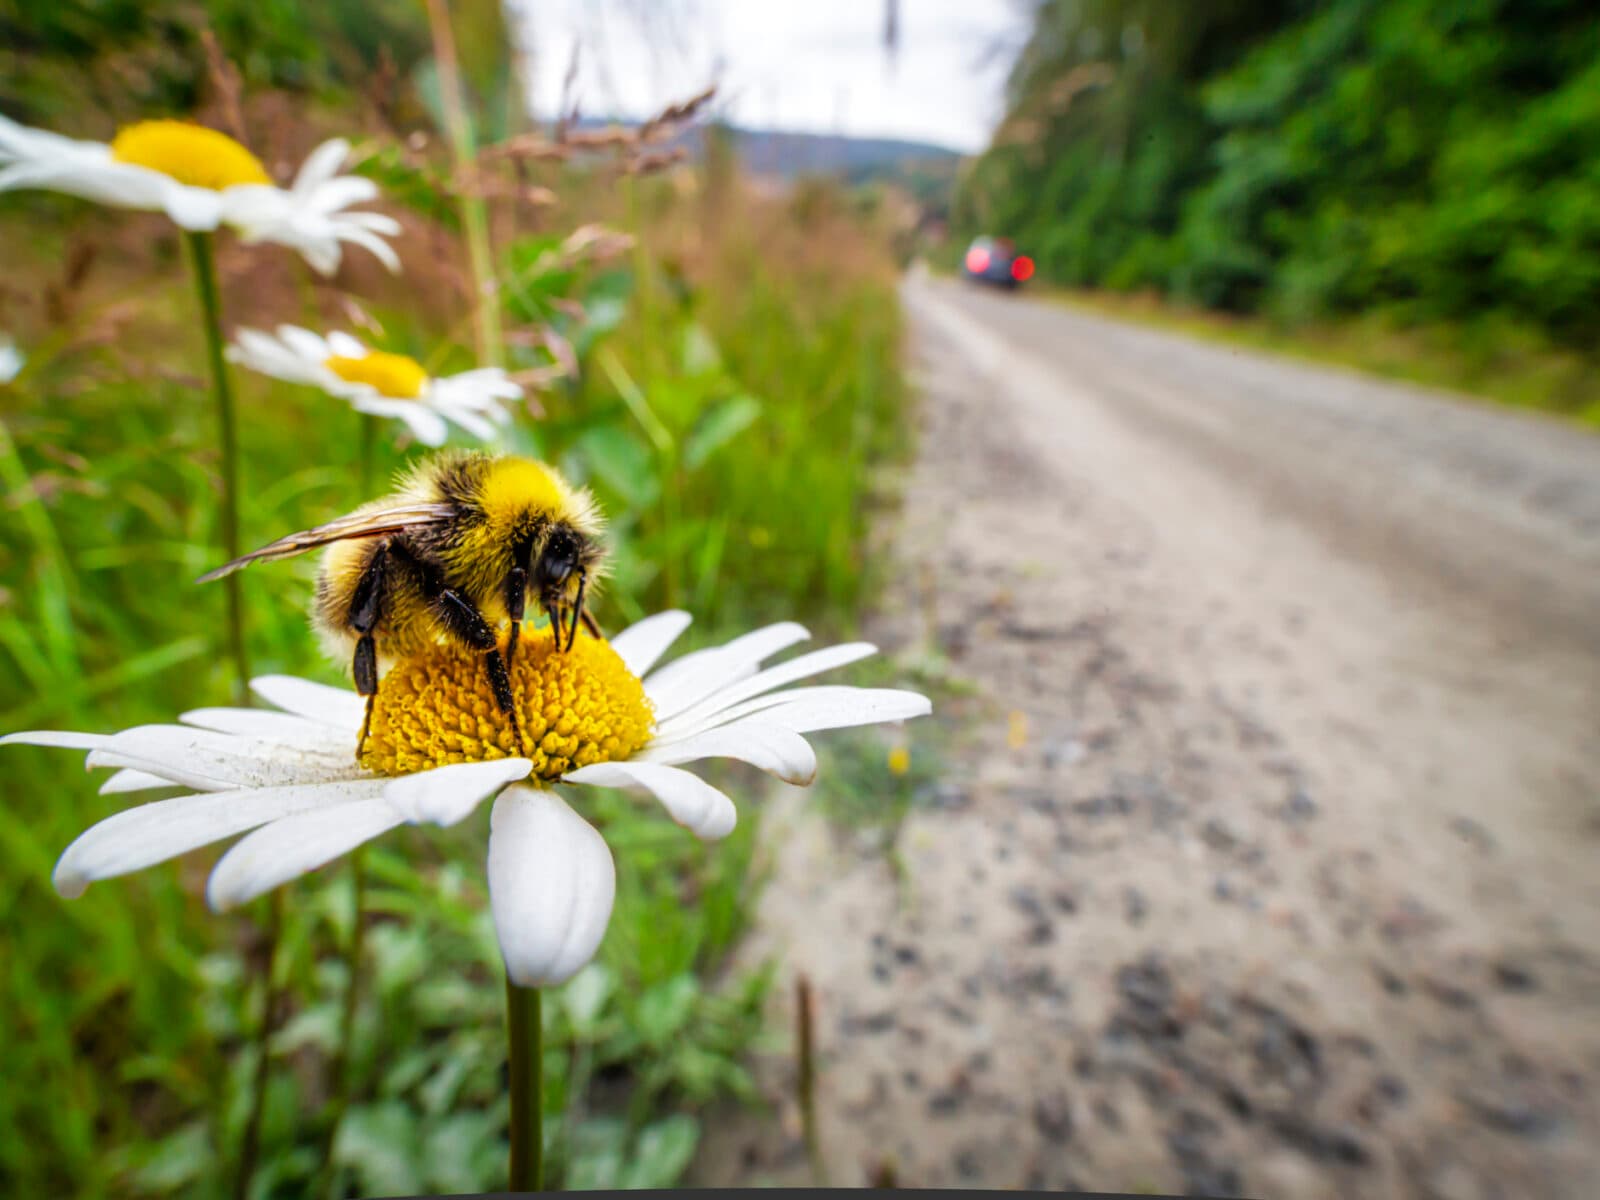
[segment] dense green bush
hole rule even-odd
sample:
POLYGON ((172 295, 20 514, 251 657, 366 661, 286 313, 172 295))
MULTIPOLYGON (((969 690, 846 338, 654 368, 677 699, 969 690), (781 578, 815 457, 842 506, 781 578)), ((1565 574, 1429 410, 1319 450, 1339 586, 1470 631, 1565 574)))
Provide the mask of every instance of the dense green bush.
POLYGON ((1496 315, 1578 348, 1591 347, 1600 328, 1600 22, 1577 0, 1329 0, 1323 3, 1246 0, 1181 9, 1128 0, 1048 0, 1010 80, 1009 117, 967 177, 955 207, 962 232, 1007 232, 1033 250, 1047 279, 1118 289, 1154 288, 1204 305, 1298 320, 1388 307, 1406 319, 1464 321, 1496 315))

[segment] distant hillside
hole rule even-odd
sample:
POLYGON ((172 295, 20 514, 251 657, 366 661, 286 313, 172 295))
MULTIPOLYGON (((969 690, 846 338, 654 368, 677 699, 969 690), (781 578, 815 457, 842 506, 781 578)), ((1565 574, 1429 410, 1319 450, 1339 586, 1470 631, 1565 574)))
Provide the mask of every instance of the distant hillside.
MULTIPOLYGON (((853 183, 880 176, 899 176, 911 172, 944 175, 952 171, 961 153, 933 143, 887 138, 875 138, 731 127, 741 162, 747 171, 790 178, 802 174, 838 174, 853 183)), ((703 128, 686 130, 681 139, 696 155, 700 154, 703 128)), ((638 123, 585 117, 576 123, 583 128, 596 128, 616 124, 631 126, 638 123)))
POLYGON ((930 143, 884 138, 866 138, 733 127, 741 160, 749 171, 791 177, 798 174, 839 174, 854 182, 881 174, 901 174, 910 166, 954 165, 962 155, 951 149, 930 143))

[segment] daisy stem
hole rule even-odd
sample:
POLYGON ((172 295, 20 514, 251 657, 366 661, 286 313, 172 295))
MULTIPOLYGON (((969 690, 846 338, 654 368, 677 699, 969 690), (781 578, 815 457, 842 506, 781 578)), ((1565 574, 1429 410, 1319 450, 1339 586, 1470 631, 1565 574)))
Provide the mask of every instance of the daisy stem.
POLYGON ((511 1101, 509 1186, 512 1191, 543 1190, 542 1089, 543 1061, 541 994, 537 988, 520 987, 507 979, 507 1007, 511 1101))
POLYGON ((370 414, 364 413, 356 413, 360 422, 359 441, 359 482, 361 503, 372 498, 372 490, 378 419, 370 414))
POLYGON ((355 1021, 358 1005, 360 976, 364 945, 364 896, 366 875, 363 852, 359 848, 350 855, 353 890, 352 929, 346 952, 348 976, 342 1009, 338 1048, 332 1066, 332 1098, 333 1114, 325 1145, 321 1174, 328 1186, 317 1190, 331 1195, 334 1182, 334 1156, 338 1133, 349 1104, 355 1021))
POLYGON ((276 981, 276 968, 283 921, 282 889, 275 889, 270 893, 263 982, 263 1003, 260 1022, 256 1034, 256 1054, 250 1106, 242 1139, 238 1173, 234 1190, 234 1200, 246 1200, 258 1157, 261 1126, 266 1096, 270 1043, 280 999, 276 981))
MULTIPOLYGON (((207 343, 209 364, 217 412, 223 483, 221 516, 224 551, 228 562, 240 557, 238 509, 238 443, 234 401, 223 352, 223 335, 212 236, 204 231, 185 234, 190 250, 207 343)), ((229 645, 236 672, 235 693, 238 704, 248 705, 250 672, 245 643, 240 575, 234 573, 224 578, 228 616, 229 645)))

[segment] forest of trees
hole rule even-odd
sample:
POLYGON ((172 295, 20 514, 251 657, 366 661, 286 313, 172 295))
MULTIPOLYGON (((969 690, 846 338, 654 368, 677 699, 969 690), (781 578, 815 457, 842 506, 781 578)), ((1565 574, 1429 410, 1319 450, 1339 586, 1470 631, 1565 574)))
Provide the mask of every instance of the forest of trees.
POLYGON ((1123 290, 1152 289, 1187 301, 1292 321, 1380 309, 1414 321, 1509 320, 1583 352, 1600 336, 1600 18, 1586 0, 1045 0, 1008 83, 1007 114, 990 147, 964 176, 953 206, 958 232, 1012 235, 1035 256, 1043 276, 1061 283, 1123 290))

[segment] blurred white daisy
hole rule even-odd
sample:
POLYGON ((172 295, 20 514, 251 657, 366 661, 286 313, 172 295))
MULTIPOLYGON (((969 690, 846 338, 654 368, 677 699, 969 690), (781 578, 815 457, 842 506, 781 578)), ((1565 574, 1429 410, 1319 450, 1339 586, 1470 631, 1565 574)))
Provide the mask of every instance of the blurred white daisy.
POLYGON ((336 332, 325 338, 303 328, 283 324, 272 335, 255 329, 239 329, 226 357, 250 369, 289 382, 310 385, 351 403, 360 412, 403 420, 420 442, 432 447, 443 444, 447 436, 446 419, 487 441, 511 418, 504 404, 520 398, 524 391, 499 368, 482 368, 443 378, 430 377, 421 364, 407 356, 370 349, 348 334, 336 332))
POLYGON ((379 213, 345 211, 350 205, 375 199, 379 191, 371 179, 337 174, 349 151, 349 142, 339 138, 324 143, 308 157, 290 189, 277 187, 258 158, 226 134, 176 119, 144 121, 122 128, 109 144, 74 139, 26 127, 0 116, 0 191, 27 188, 54 190, 116 207, 164 212, 180 229, 205 233, 227 224, 247 243, 274 242, 297 250, 316 271, 329 275, 339 266, 343 241, 366 247, 392 271, 399 270, 399 258, 383 238, 401 232, 395 219, 379 213))
POLYGON ((0 384, 9 383, 20 373, 26 361, 24 356, 9 336, 0 335, 0 384))
POLYGON ((487 863, 491 912, 510 979, 522 987, 564 982, 594 955, 609 920, 615 889, 614 861, 599 832, 551 790, 558 783, 630 788, 653 792, 675 821, 707 841, 725 837, 737 822, 733 800, 681 765, 708 757, 740 759, 796 785, 810 784, 818 766, 806 732, 914 718, 932 711, 926 697, 901 690, 789 685, 876 652, 864 642, 830 647, 763 668, 764 660, 810 635, 794 623, 776 624, 650 670, 691 619, 675 610, 644 619, 608 642, 583 635, 565 652, 555 652, 548 628, 526 633, 512 670, 523 743, 494 704, 479 653, 448 646, 397 664, 380 681, 360 759, 353 754, 365 717, 365 701, 354 693, 288 676, 258 677, 253 690, 283 711, 215 707, 184 713, 178 725, 147 725, 108 735, 40 731, 11 734, 0 741, 88 750, 86 766, 116 768, 102 794, 181 786, 187 793, 126 810, 93 825, 65 850, 54 871, 61 894, 78 896, 89 883, 143 868, 228 837, 244 834, 218 861, 208 881, 208 901, 219 911, 246 902, 404 823, 453 825, 494 795, 487 863))

